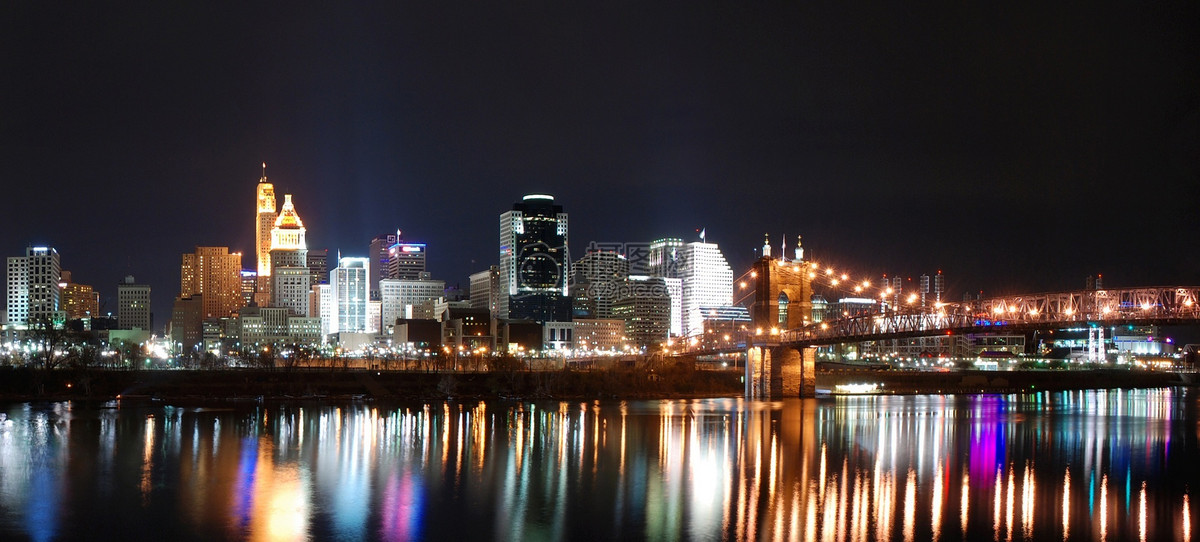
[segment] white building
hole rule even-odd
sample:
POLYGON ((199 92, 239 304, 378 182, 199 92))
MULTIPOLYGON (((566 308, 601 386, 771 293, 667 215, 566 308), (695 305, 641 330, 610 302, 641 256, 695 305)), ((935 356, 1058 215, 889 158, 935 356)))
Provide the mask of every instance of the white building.
MULTIPOLYGON (((369 258, 346 257, 339 260, 338 267, 330 272, 330 323, 328 333, 363 333, 368 332, 369 268, 369 258)), ((324 317, 325 303, 322 299, 322 313, 324 317)))
POLYGON ((423 280, 385 279, 380 281, 381 303, 381 332, 386 332, 389 327, 395 324, 397 319, 429 318, 419 308, 423 302, 443 297, 445 289, 445 282, 441 280, 423 280))
POLYGON ((7 322, 12 325, 23 326, 43 318, 58 322, 65 321, 65 312, 61 311, 61 292, 59 284, 61 272, 59 255, 53 247, 27 247, 25 256, 9 257, 7 261, 7 322))
MULTIPOLYGON (((678 298, 680 307, 680 328, 676 334, 674 309, 672 312, 672 335, 692 336, 702 334, 704 314, 701 307, 720 307, 732 305, 733 294, 733 272, 715 243, 699 242, 683 243, 680 239, 657 239, 651 244, 649 265, 652 275, 680 279, 679 296, 670 291, 673 300, 678 298)), ((672 285, 668 283, 668 289, 672 289, 672 285)))

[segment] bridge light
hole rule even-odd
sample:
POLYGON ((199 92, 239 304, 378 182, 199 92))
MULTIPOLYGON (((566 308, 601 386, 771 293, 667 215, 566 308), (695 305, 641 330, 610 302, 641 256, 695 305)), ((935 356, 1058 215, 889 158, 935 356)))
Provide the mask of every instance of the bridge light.
POLYGON ((772 327, 770 332, 772 336, 773 335, 778 335, 779 331, 777 327, 772 327))
POLYGON ((831 285, 833 286, 837 286, 839 282, 838 279, 834 278, 836 279, 831 279, 831 285))
POLYGON ((1073 308, 1069 308, 1065 309, 1064 314, 1067 316, 1072 316, 1075 312, 1073 308))
POLYGON ((894 293, 892 288, 890 287, 888 287, 885 291, 885 293, 890 295, 890 294, 894 293))
POLYGON ((762 328, 761 327, 757 327, 756 330, 755 334, 761 336, 763 332, 762 328))
POLYGON ((872 285, 871 284, 869 280, 864 280, 862 284, 862 287, 864 288, 868 288, 872 285))
POLYGON ((800 271, 799 266, 793 266, 792 271, 794 272, 798 272, 800 271))
POLYGON ((833 273, 833 269, 831 268, 827 268, 826 271, 826 275, 832 275, 833 273))
POLYGON ((1140 306, 1144 310, 1149 310, 1151 306, 1150 305, 1149 303, 1144 303, 1140 306))
POLYGON ((844 280, 848 280, 849 278, 847 274, 843 273, 841 276, 841 279, 844 280))
POLYGON ((757 278, 757 271, 755 270, 750 273, 751 278, 757 278))
POLYGON ((816 273, 814 272, 810 272, 809 274, 809 278, 812 279, 816 277, 816 273))
POLYGON ((1187 307, 1191 307, 1194 303, 1191 299, 1186 299, 1183 304, 1187 307))
POLYGON ((827 330, 828 328, 828 324, 824 322, 822 322, 820 326, 822 330, 827 330))
POLYGON ((1038 315, 1038 311, 1035 307, 1035 309, 1030 309, 1029 314, 1032 316, 1036 316, 1038 315))
POLYGON ((1008 310, 1009 313, 1015 313, 1018 311, 1017 307, 1013 306, 1010 306, 1008 310))
POLYGON ((1102 313, 1104 314, 1108 314, 1112 311, 1111 307, 1105 307, 1102 309, 1102 313))
POLYGON ((995 307, 994 312, 995 314, 999 315, 1004 313, 1004 309, 1002 306, 999 306, 995 307))
POLYGON ((743 289, 747 288, 748 285, 747 284, 745 281, 741 281, 743 282, 740 282, 740 288, 743 289))
POLYGON ((913 293, 915 294, 910 294, 907 299, 908 304, 913 304, 918 298, 917 294, 913 293))

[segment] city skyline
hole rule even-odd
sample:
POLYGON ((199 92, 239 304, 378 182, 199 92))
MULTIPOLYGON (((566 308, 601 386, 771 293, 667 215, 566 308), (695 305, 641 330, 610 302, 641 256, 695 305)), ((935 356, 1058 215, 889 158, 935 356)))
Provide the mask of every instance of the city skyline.
POLYGON ((429 270, 451 286, 495 263, 494 218, 521 194, 550 192, 571 211, 574 254, 597 242, 643 241, 705 229, 721 246, 736 274, 748 265, 766 232, 774 239, 802 234, 812 257, 905 277, 945 270, 948 291, 1018 292, 1077 288, 1088 275, 1103 274, 1109 286, 1194 282, 1200 259, 1192 248, 1200 141, 1197 6, 1075 10, 1054 6, 999 14, 969 5, 951 9, 778 6, 746 8, 700 4, 681 11, 666 7, 486 6, 466 14, 441 6, 280 14, 249 7, 238 13, 172 6, 104 10, 12 5, 1 8, 0 64, 13 76, 1 86, 0 159, 11 209, 2 216, 4 254, 19 255, 31 244, 56 247, 77 282, 94 286, 114 314, 116 285, 127 274, 153 287, 156 328, 165 321, 181 254, 200 246, 229 246, 250 270, 254 245, 247 205, 265 160, 277 195, 293 194, 312 230, 309 246, 363 256, 371 236, 398 228, 431 248, 429 270))

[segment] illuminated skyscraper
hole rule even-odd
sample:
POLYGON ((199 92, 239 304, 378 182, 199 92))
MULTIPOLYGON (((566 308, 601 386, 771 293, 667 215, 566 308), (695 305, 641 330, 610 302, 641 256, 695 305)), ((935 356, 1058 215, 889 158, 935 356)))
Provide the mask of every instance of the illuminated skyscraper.
POLYGON ((567 291, 570 268, 568 245, 568 216, 560 205, 555 205, 553 196, 538 194, 527 195, 510 210, 500 214, 500 283, 502 291, 499 297, 498 316, 503 319, 530 320, 541 322, 568 322, 571 318, 571 299, 567 291))
POLYGON ((256 245, 257 269, 258 277, 263 280, 271 275, 270 252, 272 245, 272 231, 274 227, 277 215, 275 194, 273 185, 269 183, 265 171, 265 162, 263 168, 263 174, 257 186, 256 219, 255 229, 256 235, 256 245))
POLYGON ((271 276, 271 306, 289 308, 295 316, 307 316, 309 312, 310 270, 307 259, 306 230, 295 208, 290 194, 286 194, 285 199, 271 231, 271 248, 270 252, 271 276))
POLYGON ((185 298, 203 295, 202 318, 217 318, 235 315, 244 303, 241 278, 241 253, 229 253, 227 247, 198 247, 194 253, 186 253, 182 255, 180 297, 185 298))
MULTIPOLYGON (((328 333, 351 332, 363 333, 368 331, 368 310, 370 258, 343 257, 339 260, 338 267, 331 271, 329 308, 331 320, 328 333)), ((322 314, 324 319, 325 303, 322 299, 322 314)))
POLYGON ((53 247, 27 247, 25 256, 9 257, 7 263, 7 322, 16 325, 25 325, 44 318, 57 322, 64 322, 66 315, 61 309, 61 292, 59 284, 61 271, 59 255, 53 247))
POLYGON ((679 239, 660 239, 651 243, 649 267, 656 276, 679 279, 681 283, 680 302, 682 326, 682 335, 689 336, 702 334, 704 315, 701 308, 716 308, 729 306, 732 302, 732 271, 716 244, 704 242, 685 243, 679 239))

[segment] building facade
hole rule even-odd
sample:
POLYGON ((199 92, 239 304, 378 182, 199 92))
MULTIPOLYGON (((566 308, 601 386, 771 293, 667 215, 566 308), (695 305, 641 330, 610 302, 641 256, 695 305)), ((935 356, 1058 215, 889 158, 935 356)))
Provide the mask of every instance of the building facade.
POLYGON ((498 317, 499 297, 501 292, 500 283, 500 267, 493 265, 487 270, 472 274, 469 278, 469 291, 471 306, 473 308, 489 310, 493 318, 498 317))
POLYGON ((272 244, 272 232, 276 219, 276 202, 273 184, 269 183, 265 171, 265 162, 263 168, 263 174, 257 186, 255 232, 256 267, 257 276, 265 278, 271 274, 270 252, 272 244))
POLYGON ((501 319, 530 320, 540 322, 571 321, 571 299, 568 293, 568 281, 570 273, 570 261, 568 247, 568 217, 561 205, 555 205, 552 195, 532 194, 523 197, 522 201, 514 204, 512 210, 500 214, 500 280, 502 291, 497 312, 501 319))
POLYGON ((117 287, 117 318, 118 326, 122 329, 133 329, 150 330, 152 325, 151 302, 151 286, 144 284, 138 284, 133 276, 126 276, 117 287))
POLYGON ((380 281, 381 303, 381 317, 380 332, 386 332, 389 326, 394 325, 398 319, 414 319, 431 318, 433 314, 425 314, 421 307, 425 302, 442 297, 445 289, 445 283, 441 280, 429 280, 384 279, 380 281))
MULTIPOLYGON (((368 310, 370 274, 370 262, 369 258, 345 257, 339 260, 338 267, 331 271, 329 308, 331 320, 328 333, 364 333, 369 330, 368 319, 368 310)), ((324 299, 321 313, 325 315, 324 299)))
POLYGON ((609 319, 613 317, 612 306, 617 297, 619 290, 629 277, 629 263, 624 255, 609 251, 589 251, 571 267, 572 284, 590 301, 594 319, 609 319))
POLYGON ((381 295, 379 282, 385 278, 394 278, 389 276, 389 249, 400 241, 401 233, 398 229, 394 234, 389 233, 378 235, 369 242, 368 253, 373 274, 370 280, 370 290, 369 294, 371 300, 381 300, 381 295))
POLYGON ((236 315, 237 311, 244 305, 241 277, 241 253, 230 253, 227 247, 206 247, 198 246, 193 253, 182 254, 180 297, 188 298, 202 295, 203 303, 202 311, 204 318, 218 318, 236 315))
POLYGON ((27 247, 25 256, 9 257, 7 261, 7 320, 10 325, 23 326, 45 319, 55 322, 64 322, 66 317, 61 308, 61 292, 60 288, 61 268, 59 255, 55 249, 50 247, 27 247))
POLYGON ((100 316, 100 300, 98 292, 90 285, 75 283, 69 271, 61 271, 61 276, 59 284, 61 295, 61 307, 68 320, 91 318, 100 316))

